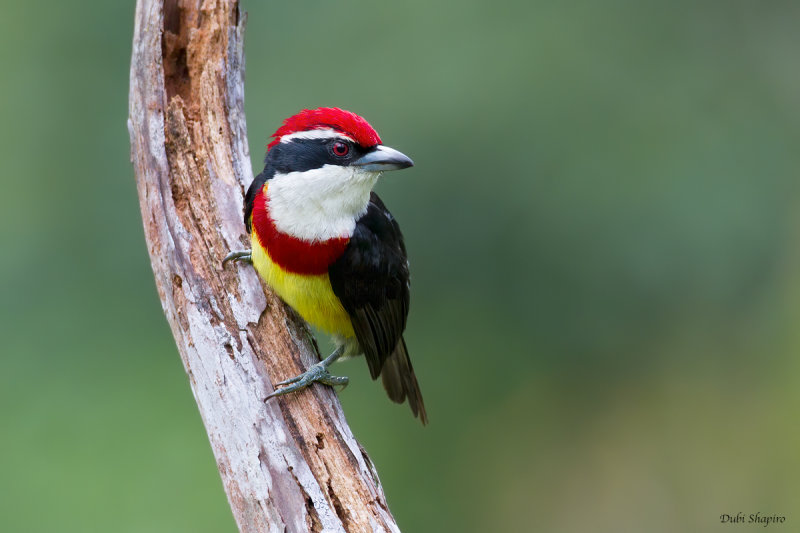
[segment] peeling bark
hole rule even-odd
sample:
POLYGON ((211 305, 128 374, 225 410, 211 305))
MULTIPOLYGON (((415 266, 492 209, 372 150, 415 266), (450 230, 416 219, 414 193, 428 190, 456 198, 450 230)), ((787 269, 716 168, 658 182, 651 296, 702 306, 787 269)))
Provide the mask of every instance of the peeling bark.
POLYGON ((398 531, 372 464, 351 433, 333 389, 317 385, 299 393, 264 402, 274 382, 298 374, 316 361, 314 346, 302 321, 263 285, 251 267, 240 265, 222 269, 219 262, 231 250, 249 247, 242 221, 243 192, 252 180, 243 107, 244 54, 243 49, 244 19, 235 0, 139 0, 137 4, 130 80, 129 133, 146 238, 157 288, 206 428, 235 520, 241 532, 324 531, 398 531))

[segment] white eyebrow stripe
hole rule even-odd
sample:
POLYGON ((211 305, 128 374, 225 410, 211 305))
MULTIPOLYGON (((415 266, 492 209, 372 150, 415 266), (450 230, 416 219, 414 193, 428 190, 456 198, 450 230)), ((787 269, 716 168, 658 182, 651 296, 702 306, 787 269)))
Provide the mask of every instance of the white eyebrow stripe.
POLYGON ((286 143, 296 139, 330 139, 339 138, 353 142, 355 141, 350 137, 332 129, 315 129, 313 130, 303 131, 285 135, 281 137, 280 143, 286 143))

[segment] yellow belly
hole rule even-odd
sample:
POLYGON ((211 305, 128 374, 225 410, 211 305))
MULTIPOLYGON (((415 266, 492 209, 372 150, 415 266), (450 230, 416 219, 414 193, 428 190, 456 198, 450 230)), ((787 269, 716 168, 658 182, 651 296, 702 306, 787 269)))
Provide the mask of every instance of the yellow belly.
POLYGON ((331 334, 347 338, 355 337, 350 319, 332 289, 328 274, 318 275, 305 275, 288 272, 273 262, 253 232, 251 239, 253 264, 257 272, 278 295, 284 301, 294 309, 310 324, 331 334))

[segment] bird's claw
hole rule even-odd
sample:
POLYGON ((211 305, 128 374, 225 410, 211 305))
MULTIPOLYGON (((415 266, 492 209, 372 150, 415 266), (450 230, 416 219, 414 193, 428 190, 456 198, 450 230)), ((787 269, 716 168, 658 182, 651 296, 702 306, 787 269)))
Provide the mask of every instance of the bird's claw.
POLYGON ((316 382, 331 386, 341 386, 346 387, 349 382, 349 377, 332 376, 328 371, 327 366, 320 363, 311 366, 305 373, 277 383, 275 387, 282 387, 267 396, 266 400, 276 396, 283 395, 301 390, 316 382))
POLYGON ((252 264, 252 257, 251 250, 244 250, 242 251, 235 251, 231 252, 223 259, 222 264, 223 268, 228 261, 241 262, 249 264, 252 264))

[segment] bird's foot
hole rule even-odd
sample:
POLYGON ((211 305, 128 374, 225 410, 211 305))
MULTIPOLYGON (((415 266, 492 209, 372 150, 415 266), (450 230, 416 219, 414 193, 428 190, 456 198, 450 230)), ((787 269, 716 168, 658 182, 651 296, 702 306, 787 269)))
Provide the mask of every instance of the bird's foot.
POLYGON ((344 349, 340 347, 324 360, 313 365, 304 373, 289 379, 277 383, 275 387, 281 387, 266 397, 265 401, 273 397, 287 394, 301 390, 316 382, 332 386, 341 386, 345 387, 349 382, 349 377, 332 376, 328 370, 328 366, 341 356, 344 349))
POLYGON ((321 363, 317 363, 302 374, 276 384, 280 388, 269 395, 266 399, 287 394, 301 390, 316 382, 332 386, 336 386, 340 385, 345 386, 350 382, 348 377, 333 376, 329 373, 327 368, 321 363))
POLYGON ((223 268, 228 261, 239 262, 247 263, 252 265, 252 259, 251 250, 244 250, 242 251, 235 251, 230 253, 224 258, 222 262, 223 268))

